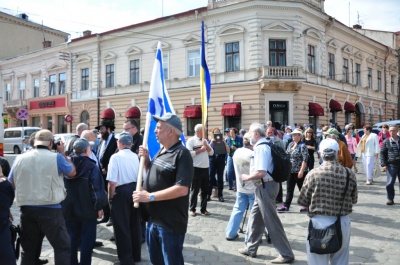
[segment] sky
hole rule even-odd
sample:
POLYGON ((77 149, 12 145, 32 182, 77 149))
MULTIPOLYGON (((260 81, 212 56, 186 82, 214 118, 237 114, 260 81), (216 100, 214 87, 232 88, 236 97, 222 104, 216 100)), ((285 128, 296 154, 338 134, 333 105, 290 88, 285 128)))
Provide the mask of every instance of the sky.
MULTIPOLYGON (((182 12, 200 7, 207 6, 209 0, 116 0, 112 1, 108 0, 71 0, 67 1, 45 0, 0 0, 0 11, 13 14, 22 13, 26 13, 31 21, 56 29, 69 33, 74 38, 82 36, 82 32, 86 30, 90 30, 94 33, 99 33, 149 20, 182 12)), ((325 12, 346 25, 361 24, 363 28, 396 32, 400 30, 400 0, 325 0, 325 12)))

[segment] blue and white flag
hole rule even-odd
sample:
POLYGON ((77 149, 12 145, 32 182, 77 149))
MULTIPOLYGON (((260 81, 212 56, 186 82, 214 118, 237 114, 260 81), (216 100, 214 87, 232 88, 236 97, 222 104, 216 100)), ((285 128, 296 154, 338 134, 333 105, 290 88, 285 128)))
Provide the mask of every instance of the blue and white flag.
MULTIPOLYGON (((148 147, 150 158, 151 160, 160 149, 160 145, 157 140, 154 132, 156 128, 157 123, 152 117, 153 115, 162 116, 167 113, 171 113, 175 114, 172 104, 169 97, 168 92, 165 85, 164 72, 162 60, 163 58, 161 46, 161 42, 158 42, 156 55, 152 76, 150 87, 147 114, 148 116, 150 113, 150 121, 148 140, 148 147)), ((181 138, 184 145, 184 138, 182 133, 181 138)))

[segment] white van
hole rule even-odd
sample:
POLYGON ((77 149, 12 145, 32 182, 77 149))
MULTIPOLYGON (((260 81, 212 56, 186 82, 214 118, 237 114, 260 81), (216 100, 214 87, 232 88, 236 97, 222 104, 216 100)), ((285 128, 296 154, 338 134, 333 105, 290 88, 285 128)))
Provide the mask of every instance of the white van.
POLYGON ((400 125, 400 120, 391 120, 389 121, 377 123, 373 125, 373 128, 377 128, 380 131, 381 130, 383 125, 385 124, 389 126, 393 125, 398 126, 400 125))
POLYGON ((20 154, 23 149, 23 140, 24 136, 28 136, 28 137, 33 133, 38 131, 42 129, 38 127, 15 127, 13 128, 9 128, 4 130, 4 152, 12 152, 15 154, 20 154))

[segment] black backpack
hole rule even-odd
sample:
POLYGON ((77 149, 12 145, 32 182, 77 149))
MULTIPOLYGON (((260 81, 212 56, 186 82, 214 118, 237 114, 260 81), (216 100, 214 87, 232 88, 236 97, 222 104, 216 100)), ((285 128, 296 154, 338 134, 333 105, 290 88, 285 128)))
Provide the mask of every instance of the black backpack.
POLYGON ((274 143, 268 142, 263 142, 259 144, 266 144, 270 147, 271 151, 272 159, 274 164, 274 168, 273 172, 266 172, 270 175, 271 175, 275 182, 276 182, 280 183, 285 181, 289 178, 291 173, 291 169, 290 154, 287 154, 285 150, 279 146, 272 144, 274 143))

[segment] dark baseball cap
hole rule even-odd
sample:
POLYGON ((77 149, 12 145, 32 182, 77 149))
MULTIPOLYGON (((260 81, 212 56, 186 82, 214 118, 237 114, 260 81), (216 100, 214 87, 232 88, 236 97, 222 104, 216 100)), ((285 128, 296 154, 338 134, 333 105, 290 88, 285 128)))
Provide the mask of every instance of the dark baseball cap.
POLYGON ((180 118, 175 114, 170 113, 166 113, 165 115, 161 117, 154 115, 153 116, 154 120, 158 122, 159 121, 163 121, 171 125, 175 128, 182 132, 182 124, 180 118))
POLYGON ((121 144, 126 145, 132 145, 133 138, 131 134, 126 132, 121 133, 118 137, 118 140, 121 144))
POLYGON ((85 152, 86 150, 90 145, 90 144, 87 140, 83 138, 80 138, 76 140, 73 145, 73 149, 74 153, 76 153, 80 154, 85 152))

